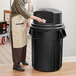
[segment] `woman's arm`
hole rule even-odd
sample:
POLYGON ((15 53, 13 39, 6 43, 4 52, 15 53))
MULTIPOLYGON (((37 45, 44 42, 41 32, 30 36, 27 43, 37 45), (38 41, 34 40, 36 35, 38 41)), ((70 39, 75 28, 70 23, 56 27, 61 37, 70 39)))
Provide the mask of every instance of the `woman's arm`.
POLYGON ((38 21, 39 23, 43 23, 44 20, 38 17, 31 15, 30 18, 31 19, 38 21))

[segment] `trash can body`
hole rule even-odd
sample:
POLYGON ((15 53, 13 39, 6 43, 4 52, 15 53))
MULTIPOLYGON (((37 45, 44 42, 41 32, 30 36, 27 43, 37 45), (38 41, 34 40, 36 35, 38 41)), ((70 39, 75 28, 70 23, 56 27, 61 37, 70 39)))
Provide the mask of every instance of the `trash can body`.
POLYGON ((63 31, 64 29, 63 27, 59 29, 50 29, 46 28, 48 29, 43 29, 42 27, 42 29, 31 27, 32 42, 32 65, 34 68, 34 69, 42 71, 47 71, 47 72, 51 71, 55 71, 60 69, 62 65, 62 57, 63 43, 63 39, 65 35, 65 33, 63 32, 62 33, 59 31, 63 31))
POLYGON ((65 28, 64 24, 60 23, 62 24, 55 24, 51 23, 53 24, 49 23, 50 24, 46 23, 46 24, 33 23, 31 27, 30 28, 30 33, 32 37, 32 64, 33 68, 40 71, 49 72, 55 71, 59 70, 62 66, 62 59, 63 45, 63 39, 66 35, 65 28))

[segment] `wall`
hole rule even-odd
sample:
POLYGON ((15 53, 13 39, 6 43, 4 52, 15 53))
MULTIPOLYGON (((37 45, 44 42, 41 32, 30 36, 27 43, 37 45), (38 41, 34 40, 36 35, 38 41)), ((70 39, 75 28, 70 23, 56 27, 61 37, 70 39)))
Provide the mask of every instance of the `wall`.
POLYGON ((34 0, 34 11, 39 9, 40 8, 55 8, 61 10, 63 13, 63 23, 65 24, 66 28, 67 36, 64 40, 64 52, 63 53, 64 57, 75 56, 76 56, 76 7, 75 9, 76 5, 76 0, 34 0))
POLYGON ((3 13, 4 15, 3 11, 6 10, 10 9, 10 0, 0 0, 0 21, 3 21, 3 13))

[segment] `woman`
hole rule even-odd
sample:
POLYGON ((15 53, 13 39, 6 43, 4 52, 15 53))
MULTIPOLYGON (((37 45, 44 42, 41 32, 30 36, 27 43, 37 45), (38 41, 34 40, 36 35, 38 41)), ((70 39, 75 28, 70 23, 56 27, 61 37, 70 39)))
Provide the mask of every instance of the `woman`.
POLYGON ((36 17, 34 16, 29 14, 26 10, 25 5, 27 2, 27 0, 14 0, 13 4, 11 8, 12 14, 11 23, 12 21, 11 32, 11 36, 12 50, 13 61, 14 65, 13 66, 13 70, 21 71, 25 71, 24 70, 20 65, 20 61, 23 65, 28 65, 28 63, 26 61, 26 51, 27 43, 27 39, 26 30, 27 32, 26 27, 27 29, 26 24, 26 19, 31 19, 36 20, 41 23, 43 22, 43 19, 39 18, 40 17, 36 17))

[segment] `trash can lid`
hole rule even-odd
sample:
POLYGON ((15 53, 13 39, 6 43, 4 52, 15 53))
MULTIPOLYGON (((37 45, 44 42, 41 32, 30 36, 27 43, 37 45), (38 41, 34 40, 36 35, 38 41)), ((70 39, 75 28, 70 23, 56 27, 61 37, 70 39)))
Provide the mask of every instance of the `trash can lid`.
POLYGON ((33 25, 29 27, 32 29, 39 30, 48 30, 46 31, 51 30, 55 30, 53 31, 63 29, 65 28, 64 24, 31 24, 33 25))
POLYGON ((46 11, 56 13, 63 13, 59 10, 54 8, 42 8, 37 11, 46 11))

